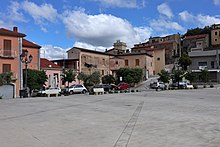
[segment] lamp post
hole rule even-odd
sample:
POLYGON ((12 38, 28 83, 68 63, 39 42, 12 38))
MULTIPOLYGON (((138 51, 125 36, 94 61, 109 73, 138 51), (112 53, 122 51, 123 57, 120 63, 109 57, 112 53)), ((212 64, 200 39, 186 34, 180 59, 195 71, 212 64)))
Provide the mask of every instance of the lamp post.
POLYGON ((32 54, 31 56, 30 54, 28 58, 28 50, 24 50, 22 54, 20 55, 20 59, 22 63, 25 63, 25 82, 24 89, 27 90, 27 67, 30 62, 31 64, 31 62, 33 58, 32 54))

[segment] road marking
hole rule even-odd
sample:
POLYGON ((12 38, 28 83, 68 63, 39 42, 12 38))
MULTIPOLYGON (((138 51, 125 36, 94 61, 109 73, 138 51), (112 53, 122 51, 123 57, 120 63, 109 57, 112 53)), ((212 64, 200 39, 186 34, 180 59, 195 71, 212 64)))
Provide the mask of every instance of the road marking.
POLYGON ((135 126, 140 113, 144 104, 144 101, 143 101, 141 102, 140 102, 135 111, 126 125, 123 131, 122 132, 114 145, 114 147, 127 147, 127 146, 129 142, 135 126))

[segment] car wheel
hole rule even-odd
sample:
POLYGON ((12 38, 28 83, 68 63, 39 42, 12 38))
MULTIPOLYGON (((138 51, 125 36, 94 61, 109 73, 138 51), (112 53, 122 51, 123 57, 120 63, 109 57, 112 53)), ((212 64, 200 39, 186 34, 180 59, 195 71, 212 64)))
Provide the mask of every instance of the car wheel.
POLYGON ((83 90, 82 93, 84 94, 88 91, 85 90, 83 90))
POLYGON ((70 91, 70 95, 74 94, 73 93, 73 91, 70 91))

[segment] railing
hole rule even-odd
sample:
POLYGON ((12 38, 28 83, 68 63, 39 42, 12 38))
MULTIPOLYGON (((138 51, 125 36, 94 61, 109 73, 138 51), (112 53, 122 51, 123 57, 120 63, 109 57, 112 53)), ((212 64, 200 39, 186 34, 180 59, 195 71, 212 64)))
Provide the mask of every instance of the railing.
POLYGON ((17 54, 15 50, 4 50, 0 49, 0 57, 10 58, 14 58, 17 57, 17 54))

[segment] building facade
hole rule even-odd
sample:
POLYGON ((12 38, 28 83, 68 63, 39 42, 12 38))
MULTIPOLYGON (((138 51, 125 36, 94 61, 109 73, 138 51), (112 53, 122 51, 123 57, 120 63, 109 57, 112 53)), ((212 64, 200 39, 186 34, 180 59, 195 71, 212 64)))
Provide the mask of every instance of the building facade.
POLYGON ((211 27, 211 44, 214 48, 218 48, 219 50, 220 46, 220 24, 213 24, 211 27))
POLYGON ((40 63, 39 56, 40 58, 39 50, 41 47, 23 38, 27 35, 18 32, 18 28, 14 27, 12 31, 0 27, 0 73, 11 72, 13 73, 12 79, 12 83, 14 86, 14 97, 19 97, 19 90, 23 90, 23 71, 24 67, 25 67, 20 60, 20 56, 23 52, 24 50, 28 50, 29 54, 33 55, 33 59, 32 63, 28 64, 28 68, 38 70, 39 68, 40 63))
POLYGON ((63 68, 60 66, 55 64, 47 59, 43 58, 41 58, 40 61, 40 69, 44 71, 45 71, 46 74, 48 78, 47 82, 45 83, 45 87, 62 87, 62 84, 61 75, 63 71, 63 68))

